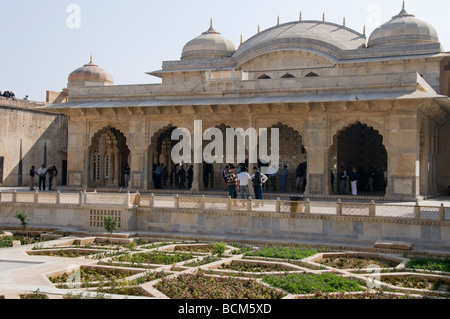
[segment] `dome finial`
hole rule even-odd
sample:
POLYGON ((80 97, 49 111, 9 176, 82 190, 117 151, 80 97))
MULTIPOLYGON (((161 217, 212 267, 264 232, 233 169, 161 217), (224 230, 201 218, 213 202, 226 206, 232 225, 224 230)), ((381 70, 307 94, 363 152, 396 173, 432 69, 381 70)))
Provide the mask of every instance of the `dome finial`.
POLYGON ((90 58, 90 64, 93 64, 93 57, 91 53, 90 58))
POLYGON ((280 23, 280 17, 278 14, 277 21, 277 25, 281 24, 280 23))
POLYGON ((302 21, 302 11, 300 11, 300 14, 299 21, 302 21))
POLYGON ((211 17, 210 22, 210 28, 213 28, 213 20, 211 17))
POLYGON ((240 43, 243 44, 243 36, 241 33, 240 39, 240 43))
POLYGON ((346 24, 346 19, 344 16, 343 21, 343 25, 345 28, 346 24))
POLYGON ((402 9, 405 10, 405 5, 406 1, 404 0, 403 1, 402 9))
POLYGON ((260 25, 258 23, 258 33, 260 33, 260 25))
POLYGON ((363 36, 366 36, 366 25, 364 25, 363 32, 363 36))
POLYGON ((325 22, 325 13, 324 11, 322 21, 325 22))

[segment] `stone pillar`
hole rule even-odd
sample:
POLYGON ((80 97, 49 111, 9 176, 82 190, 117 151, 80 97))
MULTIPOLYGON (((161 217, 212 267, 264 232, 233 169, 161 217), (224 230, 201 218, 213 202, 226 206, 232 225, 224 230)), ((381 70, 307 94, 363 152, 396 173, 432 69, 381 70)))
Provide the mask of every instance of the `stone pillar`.
POLYGON ((325 145, 326 139, 326 117, 322 114, 317 114, 310 117, 306 123, 306 131, 304 139, 304 146, 307 152, 307 185, 305 191, 305 195, 320 194, 325 194, 325 185, 328 184, 329 179, 328 164, 328 152, 325 145))
POLYGON ((192 192, 198 192, 202 189, 201 184, 202 186, 201 172, 203 171, 202 166, 202 164, 196 163, 192 166, 194 166, 193 171, 194 171, 192 188, 191 189, 192 192))
POLYGON ((89 149, 86 149, 85 153, 84 166, 84 177, 82 183, 84 189, 86 189, 89 187, 90 171, 90 153, 89 149))

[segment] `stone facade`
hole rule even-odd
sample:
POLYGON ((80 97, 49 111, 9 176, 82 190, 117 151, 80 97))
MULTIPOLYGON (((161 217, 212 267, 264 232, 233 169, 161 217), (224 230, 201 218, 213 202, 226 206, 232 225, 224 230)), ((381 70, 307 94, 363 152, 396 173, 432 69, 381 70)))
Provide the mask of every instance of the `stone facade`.
MULTIPOLYGON (((360 190, 365 190, 367 169, 373 166, 377 173, 375 191, 388 198, 413 199, 445 192, 450 182, 449 149, 442 137, 448 130, 449 107, 448 86, 450 55, 444 52, 432 26, 403 11, 369 37, 346 27, 323 21, 297 21, 284 24, 262 31, 235 48, 212 28, 186 45, 180 60, 164 62, 161 70, 148 73, 162 79, 162 85, 111 85, 110 76, 99 69, 106 80, 95 87, 89 81, 90 74, 78 74, 77 83, 69 81, 68 103, 53 105, 46 109, 64 113, 69 117, 68 170, 69 187, 78 188, 124 186, 122 171, 127 162, 131 167, 131 189, 153 190, 153 165, 162 162, 171 169, 173 165, 170 155, 174 142, 170 140, 170 133, 176 128, 185 128, 194 134, 194 121, 202 120, 203 133, 207 128, 280 129, 280 165, 287 165, 290 172, 289 190, 295 190, 295 170, 299 164, 307 162, 307 177, 306 194, 332 194, 337 192, 338 177, 342 166, 349 170, 356 166, 360 172, 360 190), (411 29, 397 30, 402 21, 408 26, 416 26, 417 37, 411 29), (386 42, 386 35, 396 34, 396 41, 386 42), (331 170, 337 178, 331 186, 331 170), (90 85, 77 85, 82 80, 90 85), (387 183, 383 178, 386 169, 387 183)), ((236 163, 213 163, 214 174, 207 187, 223 188, 221 173, 226 164, 240 164, 236 163)), ((194 191, 205 189, 202 162, 194 164, 194 191)), ((252 167, 259 163, 250 163, 247 156, 247 166, 252 167)))
MULTIPOLYGON (((57 185, 61 185, 65 179, 63 173, 63 161, 67 161, 67 128, 68 124, 67 119, 64 115, 57 115, 41 109, 45 105, 41 103, 37 103, 7 99, 0 97, 0 116, 2 119, 2 124, 0 127, 0 133, 2 137, 2 142, 0 145, 0 153, 2 174, 0 182, 1 186, 29 186, 30 182, 29 172, 33 164, 37 169, 44 163, 46 166, 55 165, 60 173, 56 180, 57 185)), ((35 186, 38 182, 37 176, 35 179, 35 186)))

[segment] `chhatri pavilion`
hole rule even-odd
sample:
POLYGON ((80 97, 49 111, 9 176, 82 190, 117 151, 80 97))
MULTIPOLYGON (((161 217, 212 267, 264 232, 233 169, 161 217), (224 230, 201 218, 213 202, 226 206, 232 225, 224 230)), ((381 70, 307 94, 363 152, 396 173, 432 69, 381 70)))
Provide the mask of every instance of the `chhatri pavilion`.
MULTIPOLYGON (((449 115, 450 111, 450 53, 445 52, 434 27, 411 14, 404 8, 400 12, 367 36, 345 26, 324 21, 293 21, 262 30, 238 46, 211 27, 183 47, 180 60, 163 62, 162 69, 147 73, 161 79, 161 84, 137 85, 114 85, 113 77, 91 61, 69 75, 67 88, 63 90, 67 102, 45 107, 50 111, 65 114, 68 118, 68 187, 81 189, 121 187, 125 185, 123 170, 128 163, 131 168, 130 190, 154 190, 153 171, 155 164, 162 163, 171 170, 174 165, 170 152, 178 142, 170 138, 176 128, 185 128, 194 133, 194 121, 202 121, 202 129, 217 128, 225 133, 227 128, 279 128, 279 167, 287 165, 290 173, 288 191, 295 191, 296 168, 304 162, 307 166, 307 183, 305 193, 309 195, 332 195, 337 193, 341 167, 360 169, 361 188, 364 192, 367 171, 372 166, 376 173, 374 192, 385 198, 413 199, 447 192, 450 185, 450 146, 445 137, 450 135, 449 115), (331 171, 336 177, 332 186, 331 171)), ((207 167, 214 173, 206 176, 206 163, 195 163, 192 190, 223 189, 222 171, 227 163, 223 161, 207 167)), ((246 165, 251 168, 262 163, 252 163, 246 157, 246 165)))

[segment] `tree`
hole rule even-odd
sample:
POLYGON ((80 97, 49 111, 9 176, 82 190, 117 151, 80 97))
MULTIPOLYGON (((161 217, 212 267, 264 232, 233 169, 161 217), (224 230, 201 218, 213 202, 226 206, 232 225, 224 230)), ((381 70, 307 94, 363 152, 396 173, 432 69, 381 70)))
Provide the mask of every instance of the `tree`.
POLYGON ((117 223, 116 219, 109 215, 106 215, 104 219, 104 224, 105 230, 110 234, 111 238, 113 233, 117 228, 117 223))
POLYGON ((29 217, 28 213, 24 211, 16 211, 15 216, 18 220, 19 219, 21 225, 26 234, 26 238, 28 239, 28 225, 31 220, 31 217, 29 217))

